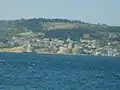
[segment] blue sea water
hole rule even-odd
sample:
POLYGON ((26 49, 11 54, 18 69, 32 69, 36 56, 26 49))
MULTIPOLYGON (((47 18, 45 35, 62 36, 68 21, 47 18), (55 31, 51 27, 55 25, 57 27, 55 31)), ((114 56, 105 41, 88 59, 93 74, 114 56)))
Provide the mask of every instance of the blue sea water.
POLYGON ((1 52, 0 55, 0 90, 120 90, 120 58, 118 57, 107 57, 93 56, 77 56, 63 55, 45 54, 25 53, 5 53, 1 52))

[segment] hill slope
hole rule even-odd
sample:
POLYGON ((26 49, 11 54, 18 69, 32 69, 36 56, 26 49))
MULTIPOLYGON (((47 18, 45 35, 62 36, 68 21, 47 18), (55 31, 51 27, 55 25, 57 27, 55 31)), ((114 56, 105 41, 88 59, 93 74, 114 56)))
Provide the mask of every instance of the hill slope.
POLYGON ((41 18, 37 19, 33 18, 34 19, 24 19, 16 20, 4 21, 0 21, 0 37, 4 37, 9 38, 16 35, 20 33, 23 33, 27 31, 38 32, 44 32, 46 37, 65 37, 72 36, 73 38, 77 38, 81 35, 79 34, 86 33, 95 33, 99 31, 100 32, 120 32, 120 27, 118 26, 110 26, 103 24, 104 25, 96 24, 92 24, 79 21, 72 21, 65 19, 49 19, 41 18))

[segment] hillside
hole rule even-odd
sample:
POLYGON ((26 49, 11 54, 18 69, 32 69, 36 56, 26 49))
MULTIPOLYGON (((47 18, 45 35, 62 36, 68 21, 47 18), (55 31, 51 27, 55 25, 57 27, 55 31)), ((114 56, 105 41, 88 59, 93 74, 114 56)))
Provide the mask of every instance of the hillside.
POLYGON ((33 18, 34 19, 20 19, 20 20, 0 21, 0 37, 10 38, 20 33, 23 33, 27 31, 38 32, 44 32, 46 37, 54 37, 61 38, 59 37, 65 38, 69 36, 74 37, 72 38, 77 38, 83 33, 88 33, 105 32, 120 32, 120 27, 118 26, 110 26, 103 24, 104 25, 96 24, 92 24, 79 21, 75 20, 76 21, 72 21, 65 19, 49 19, 41 18, 37 19, 33 18))

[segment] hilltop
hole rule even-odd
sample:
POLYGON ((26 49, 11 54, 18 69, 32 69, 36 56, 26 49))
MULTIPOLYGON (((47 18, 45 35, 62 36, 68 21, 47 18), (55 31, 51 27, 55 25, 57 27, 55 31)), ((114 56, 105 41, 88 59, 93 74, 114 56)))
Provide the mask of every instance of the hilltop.
POLYGON ((50 19, 40 18, 38 19, 34 18, 32 19, 27 19, 11 20, 7 20, 9 21, 4 20, 0 21, 0 37, 9 38, 9 39, 14 36, 18 34, 30 31, 37 33, 37 32, 41 32, 45 33, 45 37, 49 37, 62 38, 62 39, 67 37, 70 36, 72 37, 70 38, 76 38, 78 39, 82 33, 88 33, 92 34, 90 33, 105 32, 120 32, 120 27, 118 26, 110 26, 103 24, 92 24, 76 20, 70 21, 72 20, 62 19, 50 19))

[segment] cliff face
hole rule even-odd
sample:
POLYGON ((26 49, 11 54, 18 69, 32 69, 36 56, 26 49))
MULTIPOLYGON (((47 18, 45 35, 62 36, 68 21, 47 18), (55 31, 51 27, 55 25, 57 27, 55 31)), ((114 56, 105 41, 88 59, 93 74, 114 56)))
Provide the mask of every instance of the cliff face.
POLYGON ((22 47, 15 47, 13 48, 4 48, 0 49, 0 52, 26 52, 26 49, 22 47))

